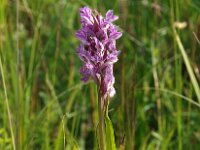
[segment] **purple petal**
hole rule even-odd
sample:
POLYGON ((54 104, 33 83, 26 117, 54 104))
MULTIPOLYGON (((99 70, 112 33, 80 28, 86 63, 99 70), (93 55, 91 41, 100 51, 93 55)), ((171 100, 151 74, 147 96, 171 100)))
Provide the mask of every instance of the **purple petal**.
POLYGON ((96 50, 100 52, 103 52, 104 48, 103 44, 95 37, 94 36, 95 46, 96 50))
POLYGON ((118 16, 114 16, 113 14, 113 10, 108 10, 108 12, 106 14, 106 21, 111 22, 112 22, 118 19, 118 16))
POLYGON ((107 94, 111 96, 115 96, 113 95, 115 94, 113 85, 115 81, 115 79, 113 75, 113 66, 111 65, 107 67, 104 69, 104 75, 102 79, 101 87, 100 88, 103 95, 107 95, 107 94))
POLYGON ((109 92, 109 96, 112 97, 116 94, 116 92, 114 88, 115 87, 111 87, 109 92))
POLYGON ((114 53, 112 53, 108 55, 107 58, 106 62, 110 62, 108 63, 112 64, 118 61, 118 54, 114 53))
POLYGON ((112 40, 114 40, 119 39, 122 35, 122 33, 120 32, 113 32, 111 33, 109 38, 112 40))
POLYGON ((87 82, 89 78, 92 74, 93 66, 89 63, 84 64, 81 68, 80 71, 80 73, 83 75, 82 80, 85 82, 87 82))
POLYGON ((79 58, 84 62, 89 62, 90 61, 90 57, 91 57, 89 53, 87 52, 89 51, 86 51, 83 44, 82 44, 78 47, 77 51, 79 58))
POLYGON ((75 35, 79 40, 85 44, 88 43, 87 40, 87 34, 82 30, 80 30, 76 32, 75 35))
POLYGON ((109 42, 108 45, 109 51, 113 51, 116 50, 116 42, 117 41, 113 40, 109 42))
POLYGON ((89 25, 93 24, 94 21, 92 16, 92 12, 90 8, 88 7, 82 7, 84 8, 80 8, 80 14, 81 20, 81 24, 84 26, 88 24, 91 24, 89 25))

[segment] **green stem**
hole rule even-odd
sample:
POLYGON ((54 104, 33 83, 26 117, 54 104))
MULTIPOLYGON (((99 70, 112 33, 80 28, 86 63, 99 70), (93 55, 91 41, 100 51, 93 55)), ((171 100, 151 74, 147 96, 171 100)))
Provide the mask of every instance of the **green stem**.
MULTIPOLYGON (((179 54, 177 48, 176 37, 175 33, 175 29, 174 24, 175 20, 179 21, 179 12, 178 1, 176 0, 177 1, 170 0, 171 16, 171 25, 173 37, 174 52, 175 58, 177 58, 179 54), (175 6, 174 4, 175 1, 175 6)), ((177 122, 178 140, 178 150, 182 150, 182 118, 181 114, 182 110, 181 106, 181 100, 178 96, 177 99, 176 103, 177 117, 177 122)), ((175 88, 177 93, 181 93, 182 82, 181 75, 181 61, 180 59, 176 59, 175 62, 175 80, 176 80, 175 84, 175 88)))
MULTIPOLYGON (((16 118, 18 120, 16 124, 16 147, 17 149, 21 149, 21 139, 20 139, 21 134, 20 132, 21 128, 20 126, 21 122, 20 109, 21 111, 20 106, 21 106, 20 101, 20 55, 19 42, 19 38, 18 36, 19 34, 17 34, 16 47, 16 55, 17 53, 16 57, 17 63, 16 67, 17 79, 17 103, 16 107, 18 108, 16 118)), ((19 33, 19 0, 17 0, 16 3, 16 27, 17 33, 19 33)))
POLYGON ((6 87, 3 68, 1 57, 0 55, 0 67, 2 79, 4 91, 5 97, 6 107, 8 116, 9 124, 11 135, 12 142, 13 146, 13 150, 16 150, 15 139, 13 129, 12 117, 9 104, 8 99, 6 87))
POLYGON ((100 150, 105 150, 105 144, 106 146, 105 141, 105 131, 104 116, 104 105, 99 89, 98 90, 98 108, 99 124, 99 143, 100 141, 99 146, 100 150))

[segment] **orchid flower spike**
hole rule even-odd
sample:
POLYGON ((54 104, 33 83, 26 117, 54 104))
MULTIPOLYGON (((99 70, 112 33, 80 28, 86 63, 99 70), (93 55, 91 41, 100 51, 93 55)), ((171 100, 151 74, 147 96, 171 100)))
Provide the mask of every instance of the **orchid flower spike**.
POLYGON ((80 72, 82 75, 82 81, 87 82, 90 77, 94 80, 98 87, 103 97, 109 96, 112 97, 115 95, 115 91, 114 87, 115 79, 113 75, 113 64, 118 61, 118 56, 119 52, 116 48, 116 40, 122 36, 122 33, 118 31, 117 27, 113 23, 113 21, 117 20, 119 17, 114 15, 112 9, 107 11, 105 19, 101 14, 97 13, 93 13, 89 7, 80 8, 80 20, 82 25, 81 29, 76 32, 76 36, 81 42, 77 50, 79 58, 83 61, 83 65, 80 70, 80 72))

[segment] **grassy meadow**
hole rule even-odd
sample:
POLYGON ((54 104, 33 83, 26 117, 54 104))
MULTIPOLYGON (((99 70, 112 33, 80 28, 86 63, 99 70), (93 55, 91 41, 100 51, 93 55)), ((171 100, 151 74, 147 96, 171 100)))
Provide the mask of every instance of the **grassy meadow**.
POLYGON ((75 33, 80 27, 79 7, 87 6, 98 11, 104 16, 108 9, 112 9, 119 18, 115 23, 124 34, 117 42, 117 48, 121 51, 118 62, 114 66, 116 95, 112 98, 109 108, 109 115, 113 124, 117 149, 122 150, 200 150, 200 22, 200 0, 194 0, 68 0, 0 0, 0 150, 85 150, 98 150, 96 135, 98 120, 97 92, 96 85, 92 80, 85 84, 80 80, 81 76, 79 72, 82 63, 78 57, 76 51, 80 42, 75 38, 75 33))

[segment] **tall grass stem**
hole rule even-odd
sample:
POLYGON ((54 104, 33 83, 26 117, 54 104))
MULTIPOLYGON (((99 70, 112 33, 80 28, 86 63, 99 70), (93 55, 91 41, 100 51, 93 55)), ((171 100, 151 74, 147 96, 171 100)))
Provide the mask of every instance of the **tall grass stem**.
POLYGON ((98 91, 98 110, 99 122, 99 126, 98 124, 99 128, 99 144, 100 150, 105 150, 105 145, 106 147, 105 140, 105 131, 104 116, 104 105, 100 92, 99 88, 98 91))
POLYGON ((8 116, 9 124, 11 135, 13 147, 14 150, 16 150, 15 139, 13 130, 13 126, 11 114, 10 107, 9 105, 7 93, 5 81, 3 68, 1 56, 0 57, 0 66, 2 78, 4 91, 6 103, 6 107, 8 116))

